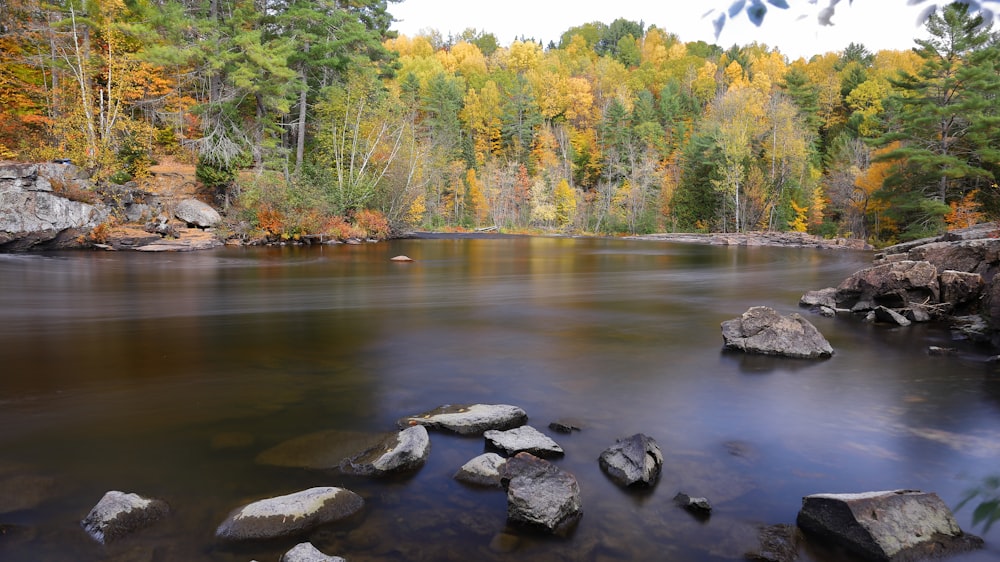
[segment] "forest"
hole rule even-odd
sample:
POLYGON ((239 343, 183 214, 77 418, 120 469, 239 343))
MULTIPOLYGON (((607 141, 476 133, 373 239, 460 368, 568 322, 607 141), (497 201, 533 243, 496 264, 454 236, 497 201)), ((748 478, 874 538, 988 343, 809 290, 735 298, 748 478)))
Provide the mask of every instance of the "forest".
POLYGON ((885 246, 1000 217, 1000 33, 992 31, 993 16, 957 2, 931 13, 924 24, 929 35, 910 50, 870 52, 863 44, 795 61, 762 43, 726 48, 703 42, 683 42, 668 30, 625 19, 574 26, 546 46, 528 37, 502 46, 489 31, 471 29, 449 38, 432 31, 411 38, 391 32, 391 4, 385 0, 6 0, 0 8, 0 159, 28 161, 71 160, 97 182, 143 185, 152 164, 167 157, 196 167, 197 177, 215 196, 236 231, 267 238, 382 236, 411 229, 433 230, 495 228, 507 232, 594 233, 805 231, 825 237, 851 237, 885 246))

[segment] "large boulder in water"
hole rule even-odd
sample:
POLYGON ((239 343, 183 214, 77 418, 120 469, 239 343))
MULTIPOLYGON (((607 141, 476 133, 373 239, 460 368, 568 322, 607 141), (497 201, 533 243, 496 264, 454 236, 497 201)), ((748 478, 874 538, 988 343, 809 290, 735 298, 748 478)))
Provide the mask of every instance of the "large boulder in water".
POLYGON ((841 547, 862 559, 884 561, 906 561, 940 557, 982 547, 982 539, 962 532, 949 509, 936 494, 910 490, 899 490, 848 494, 816 494, 805 497, 797 519, 798 526, 808 534, 841 547))
POLYGON ((509 405, 473 404, 471 405, 445 405, 424 413, 400 419, 397 423, 400 428, 416 425, 421 425, 431 429, 443 429, 463 435, 478 435, 488 430, 506 430, 520 426, 527 422, 527 414, 520 407, 509 405))
POLYGON ((747 310, 741 317, 723 322, 721 326, 725 347, 728 349, 767 355, 773 355, 797 358, 825 358, 833 355, 833 348, 814 326, 796 312, 784 317, 773 309, 765 306, 757 306, 747 310))
POLYGON ((408 472, 416 470, 423 466, 430 453, 430 440, 426 429, 422 426, 412 426, 392 435, 370 447, 342 461, 340 468, 344 473, 368 476, 381 476, 395 473, 408 472))
POLYGON ((547 461, 530 454, 522 452, 508 460, 500 469, 501 482, 507 489, 507 518, 509 523, 564 536, 571 531, 582 516, 582 508, 579 486, 575 477, 547 461))
POLYGON ((626 487, 631 486, 649 487, 654 485, 658 480, 664 460, 662 452, 655 440, 643 434, 639 433, 626 438, 618 439, 616 443, 601 453, 599 460, 599 465, 606 474, 618 483, 626 487))
POLYGON ((163 500, 145 498, 134 493, 126 493, 119 491, 108 491, 92 509, 81 523, 86 532, 99 543, 106 544, 141 529, 149 526, 165 516, 170 509, 163 500))
POLYGON ((292 535, 306 531, 320 525, 348 518, 362 509, 364 502, 360 496, 349 490, 333 487, 317 487, 290 494, 261 500, 233 510, 216 530, 216 537, 229 540, 242 540, 265 539, 292 535))

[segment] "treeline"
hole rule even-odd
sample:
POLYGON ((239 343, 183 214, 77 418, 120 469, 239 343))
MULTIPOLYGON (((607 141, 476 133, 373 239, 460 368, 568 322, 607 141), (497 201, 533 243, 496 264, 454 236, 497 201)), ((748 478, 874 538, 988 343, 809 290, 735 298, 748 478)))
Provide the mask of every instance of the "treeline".
POLYGON ((196 161, 200 180, 216 188, 246 228, 273 236, 336 235, 385 219, 395 228, 498 227, 508 230, 550 229, 596 232, 795 230, 868 239, 877 243, 906 240, 995 217, 1000 211, 997 181, 1000 166, 1000 41, 988 22, 959 2, 931 15, 926 24, 930 38, 909 51, 871 52, 861 45, 795 62, 761 44, 725 49, 701 42, 684 43, 667 31, 623 19, 571 28, 547 47, 527 38, 502 47, 491 33, 469 30, 457 37, 394 37, 386 0, 69 0, 52 4, 31 0, 15 0, 0 8, 0 47, 6 55, 0 67, 0 157, 30 159, 70 158, 111 182, 142 178, 151 160, 165 154, 196 161))

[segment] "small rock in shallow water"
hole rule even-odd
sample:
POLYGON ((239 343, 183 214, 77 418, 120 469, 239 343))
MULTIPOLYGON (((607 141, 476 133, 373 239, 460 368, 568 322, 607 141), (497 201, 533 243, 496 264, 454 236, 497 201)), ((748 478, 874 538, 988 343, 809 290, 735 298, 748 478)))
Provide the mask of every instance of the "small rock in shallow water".
POLYGON ((520 426, 527 422, 527 415, 524 410, 517 406, 498 404, 473 404, 471 405, 445 405, 424 413, 400 419, 397 423, 398 427, 403 428, 415 425, 422 425, 430 429, 443 429, 463 435, 476 435, 488 430, 506 430, 520 426))
POLYGON ((169 510, 167 504, 161 500, 145 498, 133 493, 126 493, 118 491, 109 491, 100 500, 81 523, 90 536, 102 544, 106 544, 138 530, 149 526, 165 516, 169 510))
POLYGON ((711 513, 712 507, 709 501, 703 497, 692 497, 683 493, 679 493, 674 496, 673 500, 677 505, 698 516, 707 518, 711 513))
POLYGON ((641 433, 626 438, 618 439, 616 443, 601 453, 599 460, 599 465, 606 474, 619 484, 625 486, 653 486, 659 478, 663 463, 663 454, 655 440, 641 433))
POLYGON ((390 259, 390 261, 401 262, 410 262, 414 261, 413 259, 407 256, 403 255, 399 255, 394 257, 390 259))
POLYGON ((480 486, 501 488, 499 469, 507 460, 495 453, 485 453, 474 458, 467 462, 458 470, 454 476, 455 479, 465 483, 480 486))
POLYGON ((345 489, 332 487, 316 487, 294 493, 257 501, 232 511, 217 529, 216 536, 223 539, 237 540, 265 539, 291 535, 308 530, 320 525, 344 519, 360 511, 364 504, 364 500, 354 492, 345 489))
POLYGON ((297 545, 288 551, 281 557, 280 562, 347 562, 344 558, 336 556, 330 556, 323 553, 309 542, 305 542, 297 545))

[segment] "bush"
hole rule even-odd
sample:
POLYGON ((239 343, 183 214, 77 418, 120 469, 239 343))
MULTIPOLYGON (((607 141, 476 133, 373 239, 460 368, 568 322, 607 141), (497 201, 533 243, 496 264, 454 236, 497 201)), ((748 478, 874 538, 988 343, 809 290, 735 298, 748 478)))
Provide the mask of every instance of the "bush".
POLYGON ((210 162, 204 158, 199 158, 196 167, 196 177, 200 181, 207 187, 217 189, 227 187, 235 181, 236 177, 236 170, 233 168, 221 166, 210 162))
POLYGON ((384 214, 376 210, 362 209, 355 213, 353 222, 357 229, 364 232, 364 238, 384 239, 388 238, 391 233, 390 223, 384 214))

